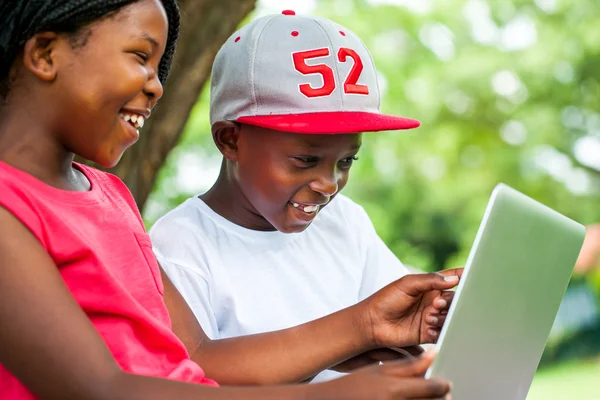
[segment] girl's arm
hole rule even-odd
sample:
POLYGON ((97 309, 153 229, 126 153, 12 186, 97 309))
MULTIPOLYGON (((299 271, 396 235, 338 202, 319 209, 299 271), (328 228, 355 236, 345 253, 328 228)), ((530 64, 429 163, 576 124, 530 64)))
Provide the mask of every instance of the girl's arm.
POLYGON ((394 363, 376 368, 371 368, 331 382, 309 385, 248 388, 217 388, 134 375, 124 372, 117 364, 103 341, 83 311, 72 297, 52 260, 30 231, 5 209, 0 206, 0 363, 41 400, 162 400, 166 399, 193 400, 229 399, 234 400, 299 400, 303 399, 320 400, 343 399, 350 400, 385 399, 440 398, 449 392, 449 383, 442 380, 427 380, 420 378, 432 362, 431 357, 405 363, 394 363))
POLYGON ((307 387, 240 388, 236 389, 216 388, 132 375, 124 372, 117 364, 112 355, 90 321, 71 295, 51 258, 30 231, 7 210, 0 206, 0 364, 6 368, 37 396, 42 399, 134 400, 173 399, 277 399, 286 398, 295 399, 306 398, 307 387))

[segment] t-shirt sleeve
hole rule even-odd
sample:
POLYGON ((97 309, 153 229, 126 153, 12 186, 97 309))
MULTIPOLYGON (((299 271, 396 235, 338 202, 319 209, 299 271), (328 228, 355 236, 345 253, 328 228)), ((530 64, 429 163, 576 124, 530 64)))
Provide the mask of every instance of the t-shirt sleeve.
MULTIPOLYGON (((210 339, 219 339, 219 332, 217 323, 211 302, 210 289, 211 276, 208 263, 203 254, 203 248, 181 240, 185 235, 170 234, 170 230, 178 228, 173 226, 165 227, 155 227, 149 231, 153 245, 154 252, 159 263, 169 278, 188 304, 202 328, 210 339)), ((191 232, 189 237, 195 238, 191 232)))
POLYGON ((357 206, 359 209, 357 219, 362 226, 358 230, 360 237, 359 243, 364 244, 364 264, 363 275, 359 295, 359 301, 368 297, 385 286, 394 281, 409 273, 407 269, 398 258, 387 246, 378 235, 368 215, 362 207, 357 206))
POLYGON ((4 208, 18 219, 24 226, 30 230, 33 234, 41 243, 44 247, 46 246, 45 233, 43 225, 35 206, 30 200, 28 196, 17 188, 12 186, 10 183, 2 181, 0 176, 0 207, 4 208))
POLYGON ((115 196, 112 196, 112 200, 117 202, 122 207, 124 212, 133 212, 143 229, 145 230, 144 223, 139 209, 131 192, 124 182, 117 176, 107 172, 101 171, 85 165, 78 164, 79 168, 83 169, 88 175, 93 175, 98 182, 103 184, 105 190, 109 191, 115 196))
POLYGON ((212 308, 209 295, 209 286, 207 280, 199 274, 185 267, 176 264, 158 256, 156 257, 163 269, 175 286, 179 291, 193 312, 200 325, 208 337, 213 340, 219 338, 218 326, 212 308))

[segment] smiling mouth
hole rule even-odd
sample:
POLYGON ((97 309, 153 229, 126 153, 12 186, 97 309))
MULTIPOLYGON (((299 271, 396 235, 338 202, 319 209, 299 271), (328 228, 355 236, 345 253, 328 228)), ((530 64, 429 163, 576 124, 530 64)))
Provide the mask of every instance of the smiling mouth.
POLYGON ((319 210, 321 206, 317 205, 306 205, 298 203, 293 202, 289 202, 293 207, 302 211, 305 213, 310 214, 317 212, 319 210))
POLYGON ((135 113, 127 112, 120 112, 118 116, 126 122, 130 124, 137 130, 141 129, 144 125, 145 120, 143 116, 135 113))

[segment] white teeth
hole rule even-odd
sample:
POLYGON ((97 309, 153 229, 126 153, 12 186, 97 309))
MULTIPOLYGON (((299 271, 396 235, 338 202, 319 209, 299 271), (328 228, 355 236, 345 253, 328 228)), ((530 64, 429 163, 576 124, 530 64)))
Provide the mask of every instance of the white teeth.
POLYGON ((319 207, 320 206, 314 205, 312 206, 308 206, 304 207, 303 211, 307 213, 311 213, 317 211, 319 207))
POLYGON ((306 206, 301 207, 299 203, 291 202, 293 203, 291 203, 294 208, 299 208, 305 212, 307 213, 311 213, 316 211, 320 208, 319 207, 318 205, 306 206))
POLYGON ((134 115, 119 113, 118 116, 127 122, 131 122, 134 126, 135 127, 139 129, 143 127, 144 125, 145 120, 143 116, 132 114, 134 115))

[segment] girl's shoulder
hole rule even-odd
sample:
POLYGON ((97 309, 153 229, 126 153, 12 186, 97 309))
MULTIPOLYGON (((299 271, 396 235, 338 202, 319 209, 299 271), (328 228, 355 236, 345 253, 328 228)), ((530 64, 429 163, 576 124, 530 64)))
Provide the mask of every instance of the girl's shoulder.
POLYGON ((100 185, 104 188, 112 189, 118 191, 125 191, 130 194, 129 190, 123 181, 117 176, 108 172, 101 170, 91 166, 74 162, 73 164, 75 168, 76 168, 83 172, 90 182, 93 188, 94 184, 100 185))
POLYGON ((94 184, 102 191, 103 196, 112 203, 123 204, 136 215, 142 225, 144 224, 136 202, 131 192, 124 182, 117 176, 111 173, 86 165, 75 163, 73 164, 84 173, 90 182, 94 191, 94 184))

